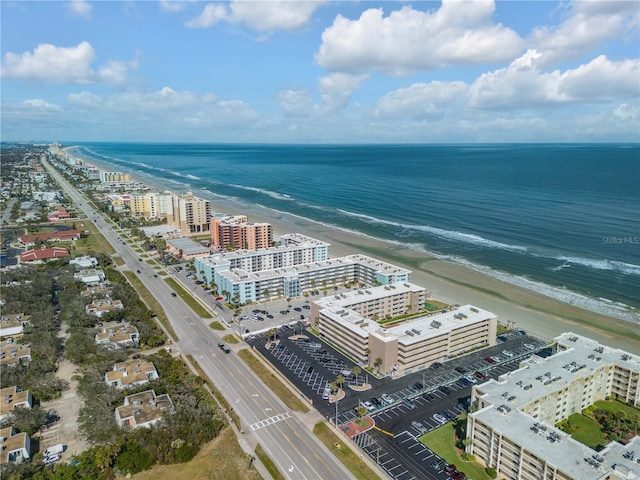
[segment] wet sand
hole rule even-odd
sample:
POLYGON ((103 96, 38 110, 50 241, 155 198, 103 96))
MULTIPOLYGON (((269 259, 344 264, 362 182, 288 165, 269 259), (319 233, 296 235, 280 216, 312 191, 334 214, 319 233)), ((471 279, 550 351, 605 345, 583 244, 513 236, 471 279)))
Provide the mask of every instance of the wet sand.
MULTIPOLYGON (((194 195, 212 200, 212 211, 247 215, 252 222, 267 222, 273 226, 275 240, 283 233, 301 233, 330 243, 330 257, 336 257, 357 253, 362 253, 411 269, 411 282, 423 286, 432 294, 432 298, 451 304, 472 304, 495 313, 501 323, 512 322, 516 328, 526 330, 544 338, 550 339, 564 332, 572 332, 593 338, 604 344, 633 352, 640 350, 640 325, 580 308, 523 288, 502 281, 463 266, 392 244, 317 224, 301 218, 256 205, 247 206, 233 200, 212 198, 206 191, 193 190, 194 195)), ((165 185, 154 184, 149 178, 136 177, 140 181, 161 190, 174 189, 165 185)), ((87 159, 88 163, 107 170, 112 167, 87 159)), ((69 147, 71 155, 74 147, 69 147)))

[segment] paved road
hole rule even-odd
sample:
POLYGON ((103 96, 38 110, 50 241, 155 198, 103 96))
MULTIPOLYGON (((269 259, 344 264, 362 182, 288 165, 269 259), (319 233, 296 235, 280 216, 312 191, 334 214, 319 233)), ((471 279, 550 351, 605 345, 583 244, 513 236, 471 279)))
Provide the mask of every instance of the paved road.
POLYGON ((235 353, 225 354, 216 347, 220 337, 213 331, 181 300, 170 295, 172 291, 162 278, 153 278, 155 270, 144 261, 139 261, 139 256, 127 245, 118 240, 119 235, 101 215, 95 214, 82 195, 74 188, 47 162, 43 161, 45 167, 88 218, 93 219, 95 224, 130 268, 135 271, 139 270, 146 286, 159 302, 180 340, 178 346, 183 353, 192 355, 241 419, 241 429, 247 437, 251 437, 261 445, 285 478, 293 480, 330 479, 351 479, 355 477, 326 449, 300 420, 290 412, 277 396, 265 386, 235 353))

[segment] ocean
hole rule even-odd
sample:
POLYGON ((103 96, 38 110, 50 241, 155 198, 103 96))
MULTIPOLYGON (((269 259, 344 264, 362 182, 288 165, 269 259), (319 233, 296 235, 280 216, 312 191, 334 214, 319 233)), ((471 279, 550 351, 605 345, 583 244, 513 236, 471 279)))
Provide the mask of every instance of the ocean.
POLYGON ((585 308, 632 321, 640 321, 640 230, 640 144, 472 144, 450 145, 296 145, 77 143, 76 155, 135 175, 178 192, 190 192, 221 204, 230 200, 236 205, 258 205, 304 218, 320 224, 371 237, 456 262, 494 277, 585 308))

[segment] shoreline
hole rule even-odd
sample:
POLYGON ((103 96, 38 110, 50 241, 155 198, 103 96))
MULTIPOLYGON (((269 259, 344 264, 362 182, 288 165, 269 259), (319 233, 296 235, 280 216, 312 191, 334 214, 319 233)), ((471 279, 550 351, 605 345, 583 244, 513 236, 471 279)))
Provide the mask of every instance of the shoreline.
MULTIPOLYGON (((286 233, 300 233, 331 243, 330 254, 331 258, 357 253, 365 254, 412 270, 410 282, 424 287, 432 294, 432 298, 452 304, 473 304, 497 314, 499 322, 514 322, 516 328, 527 330, 539 336, 550 339, 564 332, 572 332, 592 338, 604 344, 634 352, 640 344, 640 325, 632 322, 584 309, 496 278, 456 263, 441 259, 388 242, 325 226, 299 217, 258 205, 248 205, 230 198, 217 198, 215 193, 196 189, 193 194, 211 201, 212 210, 232 214, 244 214, 254 222, 266 222, 272 225, 275 239, 286 233)), ((132 173, 131 177, 156 189, 182 192, 173 187, 163 185, 154 177, 132 173)), ((109 164, 84 157, 74 151, 78 146, 63 147, 65 152, 82 159, 85 163, 104 170, 112 168, 109 164)))

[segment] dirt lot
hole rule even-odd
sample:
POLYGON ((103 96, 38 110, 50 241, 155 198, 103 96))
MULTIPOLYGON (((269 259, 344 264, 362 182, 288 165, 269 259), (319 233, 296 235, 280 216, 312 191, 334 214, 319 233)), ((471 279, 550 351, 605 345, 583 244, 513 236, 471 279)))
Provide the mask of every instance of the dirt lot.
POLYGON ((43 452, 47 447, 61 443, 65 446, 65 450, 62 456, 61 462, 69 462, 72 456, 81 452, 87 449, 89 445, 86 441, 79 437, 77 419, 82 402, 77 393, 77 382, 72 379, 75 369, 75 365, 65 360, 60 360, 58 370, 56 376, 69 382, 69 389, 62 392, 61 398, 48 402, 43 402, 42 408, 46 410, 55 410, 61 419, 54 423, 47 429, 42 431, 40 439, 40 451, 43 452))

